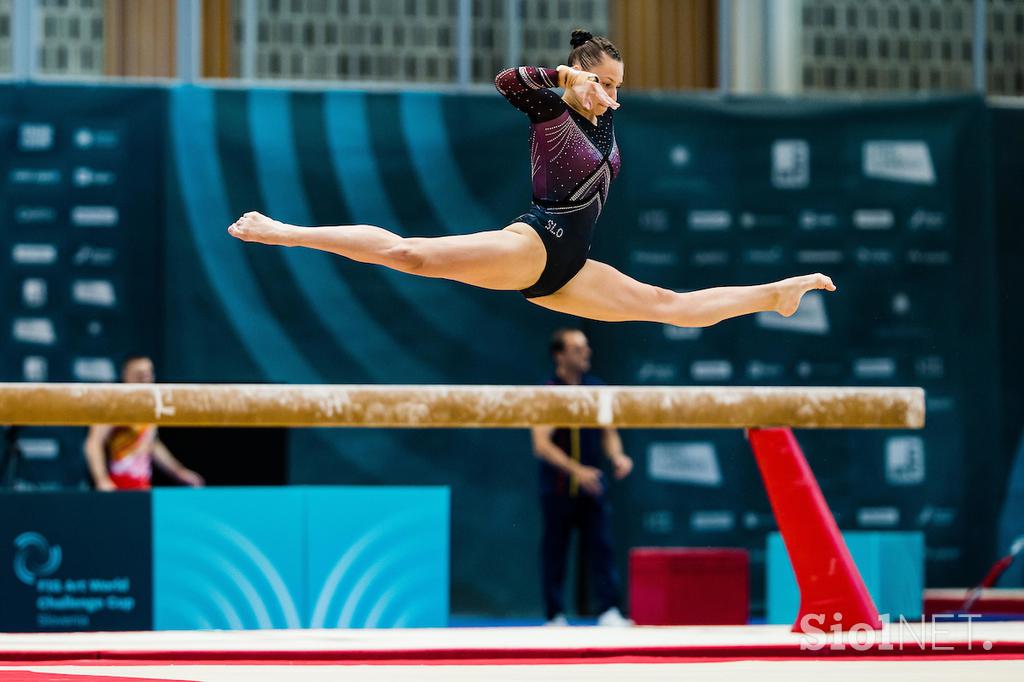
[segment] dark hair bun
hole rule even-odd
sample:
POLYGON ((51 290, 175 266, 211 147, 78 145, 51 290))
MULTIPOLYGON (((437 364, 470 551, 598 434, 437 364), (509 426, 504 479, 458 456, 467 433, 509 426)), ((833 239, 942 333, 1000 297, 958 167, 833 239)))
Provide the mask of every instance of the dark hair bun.
POLYGON ((571 36, 570 43, 573 48, 577 48, 594 38, 592 33, 581 29, 577 29, 572 32, 571 36))

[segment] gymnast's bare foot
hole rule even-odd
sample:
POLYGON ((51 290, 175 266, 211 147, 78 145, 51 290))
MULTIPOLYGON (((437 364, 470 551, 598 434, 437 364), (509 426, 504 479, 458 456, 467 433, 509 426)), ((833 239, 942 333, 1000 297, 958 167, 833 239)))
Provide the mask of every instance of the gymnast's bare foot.
POLYGON ((836 291, 836 287, 830 278, 819 273, 809 275, 789 278, 775 283, 777 289, 774 310, 784 317, 792 316, 797 310, 804 294, 812 290, 836 291))
POLYGON ((227 229, 229 234, 243 241, 275 245, 289 246, 292 240, 291 236, 296 228, 272 219, 257 212, 247 212, 227 229))

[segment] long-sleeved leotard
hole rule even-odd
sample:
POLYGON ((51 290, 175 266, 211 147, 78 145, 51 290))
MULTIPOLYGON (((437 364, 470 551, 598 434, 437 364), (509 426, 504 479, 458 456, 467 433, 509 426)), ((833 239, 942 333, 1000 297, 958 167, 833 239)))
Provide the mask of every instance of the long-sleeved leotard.
POLYGON ((597 126, 570 107, 551 88, 558 87, 559 75, 556 70, 536 67, 520 67, 502 71, 496 78, 496 87, 509 102, 528 115, 531 121, 530 136, 533 202, 529 212, 517 218, 535 229, 544 243, 548 260, 539 280, 521 293, 530 298, 553 294, 581 270, 589 255, 594 226, 606 201, 611 181, 618 173, 621 161, 614 135, 612 109, 597 118, 597 126))

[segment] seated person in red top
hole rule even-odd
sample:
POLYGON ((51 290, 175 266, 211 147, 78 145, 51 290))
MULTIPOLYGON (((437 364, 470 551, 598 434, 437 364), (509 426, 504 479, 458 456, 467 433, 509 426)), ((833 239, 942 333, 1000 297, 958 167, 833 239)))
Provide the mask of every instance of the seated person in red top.
MULTIPOLYGON (((85 453, 90 472, 97 490, 145 490, 151 488, 152 466, 154 462, 175 479, 188 486, 199 487, 204 486, 204 480, 200 475, 182 465, 159 439, 156 426, 152 424, 136 424, 132 425, 91 425, 84 447, 85 453)), ((134 356, 126 359, 122 367, 122 380, 126 383, 152 383, 155 378, 152 360, 144 356, 134 356)))

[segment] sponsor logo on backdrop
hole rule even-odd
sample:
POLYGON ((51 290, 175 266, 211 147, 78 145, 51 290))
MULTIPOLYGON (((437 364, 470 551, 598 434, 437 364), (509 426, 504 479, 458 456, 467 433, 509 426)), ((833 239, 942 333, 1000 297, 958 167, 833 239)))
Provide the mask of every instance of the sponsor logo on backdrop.
POLYGON ((57 218, 57 208, 50 206, 23 205, 15 207, 14 212, 14 219, 16 223, 21 225, 38 224, 47 224, 56 222, 57 218))
POLYGON ((116 381, 117 375, 114 362, 108 358, 82 357, 76 357, 72 364, 72 372, 75 379, 81 381, 104 382, 112 382, 116 381))
POLYGON ((61 173, 59 169, 49 168, 17 168, 10 171, 9 175, 10 183, 14 185, 41 186, 54 186, 60 184, 61 180, 61 173))
POLYGON ((668 211, 661 209, 649 209, 638 214, 638 225, 643 231, 659 233, 665 232, 669 229, 670 223, 668 211))
POLYGON ((743 260, 745 264, 754 265, 777 265, 782 263, 784 259, 784 250, 780 247, 763 249, 748 249, 743 252, 743 260))
POLYGON ((954 397, 937 395, 930 392, 926 394, 926 408, 929 415, 940 412, 953 412, 956 408, 956 401, 954 397))
POLYGON ((923 439, 918 436, 894 436, 887 438, 885 445, 886 480, 891 485, 907 486, 912 485, 919 485, 924 482, 926 473, 925 456, 925 447, 923 439))
POLYGON ((79 266, 86 266, 107 267, 113 265, 117 257, 117 251, 112 248, 85 244, 78 247, 73 256, 73 264, 79 266))
MULTIPOLYGON (((743 514, 743 527, 748 530, 767 529, 772 529, 777 526, 774 515, 770 513, 761 513, 749 511, 743 514)), ((764 550, 757 550, 757 559, 754 558, 755 552, 751 551, 751 560, 755 563, 764 561, 764 550)))
POLYGON ((14 539, 15 551, 13 565, 14 572, 19 581, 29 586, 35 585, 38 578, 44 578, 51 575, 59 569, 62 559, 62 551, 60 545, 51 545, 44 536, 36 532, 23 532, 14 539))
POLYGON ((696 266, 717 266, 726 265, 731 261, 730 254, 727 250, 704 250, 700 251, 694 251, 691 255, 691 263, 696 266))
POLYGON ((41 533, 30 531, 20 533, 14 540, 15 551, 13 565, 14 574, 21 583, 35 590, 36 625, 43 627, 89 626, 92 615, 105 611, 128 613, 135 609, 136 600, 131 594, 131 580, 125 576, 108 579, 93 578, 61 577, 57 575, 65 558, 61 546, 50 542, 41 533))
POLYGON ((779 363, 771 363, 754 360, 750 360, 746 366, 746 374, 747 378, 753 381, 760 381, 780 379, 785 375, 785 368, 783 364, 779 363))
POLYGON ((951 252, 944 250, 930 250, 912 249, 907 252, 907 262, 914 265, 935 266, 944 266, 949 265, 952 261, 952 256, 951 252))
POLYGON ((926 547, 925 552, 926 561, 931 562, 954 562, 961 561, 962 553, 959 547, 926 547))
POLYGON ((60 452, 59 442, 55 439, 51 438, 19 438, 17 441, 18 450, 25 459, 34 460, 53 460, 58 459, 60 452))
POLYGON ((119 211, 117 207, 113 206, 74 206, 71 210, 71 221, 73 225, 80 227, 113 227, 119 224, 119 211))
POLYGON ((806 140, 799 139, 775 140, 772 145, 771 154, 772 161, 771 184, 777 189, 801 189, 807 187, 810 181, 810 147, 806 140))
POLYGON ((661 535, 670 534, 674 529, 674 519, 673 512, 668 510, 655 510, 644 513, 642 522, 644 530, 648 533, 661 535))
POLYGON ((957 518, 957 513, 955 509, 951 507, 938 507, 927 505, 921 509, 917 519, 919 525, 925 527, 951 527, 957 518))
POLYGON ((790 217, 784 214, 744 212, 740 214, 739 223, 741 227, 748 230, 755 229, 781 229, 790 226, 790 217))
POLYGON ((698 360, 690 364, 690 376, 694 381, 703 382, 717 382, 730 380, 733 374, 733 366, 731 362, 727 360, 698 360))
POLYGON ((674 266, 678 264, 678 257, 677 253, 670 251, 636 250, 632 250, 631 257, 632 262, 638 265, 657 266, 674 266))
POLYGON ((113 172, 100 170, 87 167, 77 167, 73 170, 72 179, 74 186, 84 188, 98 186, 108 186, 113 185, 116 181, 116 176, 113 172))
POLYGON ((862 527, 873 527, 880 528, 898 526, 900 518, 900 511, 897 507, 887 506, 885 507, 863 507, 858 509, 856 513, 857 520, 857 524, 862 527))
POLYGON ((671 165, 678 168, 689 166, 691 159, 691 154, 688 146, 676 144, 669 148, 669 158, 671 165))
POLYGON ((881 230, 889 230, 893 228, 895 224, 895 220, 893 212, 887 209, 859 209, 854 211, 853 216, 853 224, 857 229, 870 231, 881 230))
POLYGON ((893 294, 890 301, 890 309, 893 314, 899 316, 905 316, 911 312, 912 305, 910 297, 906 292, 899 291, 893 294))
POLYGON ((12 261, 18 265, 53 265, 57 260, 58 253, 56 245, 51 244, 38 244, 21 243, 13 245, 11 253, 12 261))
POLYGON ((23 305, 28 308, 39 308, 43 307, 47 304, 48 296, 48 289, 47 280, 40 278, 29 278, 22 281, 21 292, 21 296, 23 305))
POLYGON ((869 140, 864 142, 862 149, 862 162, 863 172, 866 177, 897 182, 927 185, 935 185, 936 175, 929 148, 926 142, 918 140, 904 141, 891 141, 869 140))
POLYGON ((859 247, 855 251, 855 260, 858 265, 893 265, 896 260, 895 254, 891 249, 859 247))
POLYGON ((693 532, 727 532, 733 530, 735 526, 735 515, 732 511, 716 510, 700 510, 692 512, 690 519, 690 527, 693 532))
POLYGON ((797 263, 808 265, 832 265, 842 263, 845 259, 845 255, 842 251, 835 249, 806 249, 797 251, 796 257, 797 263))
POLYGON ((845 379, 847 372, 846 367, 840 363, 818 362, 814 362, 806 360, 802 360, 797 363, 795 367, 795 372, 798 377, 802 379, 831 380, 845 379))
POLYGON ((44 123, 21 123, 18 128, 18 149, 22 151, 43 151, 50 150, 54 145, 55 130, 53 125, 44 123))
POLYGON ((25 356, 22 362, 22 376, 24 381, 35 382, 42 382, 47 381, 48 375, 48 362, 46 358, 41 356, 25 356))
POLYGON ((693 210, 689 212, 687 217, 689 228, 694 231, 725 231, 731 228, 732 221, 732 217, 729 211, 725 210, 693 210))
POLYGON ((853 362, 853 374, 857 379, 872 380, 883 380, 894 379, 897 369, 896 359, 889 357, 877 357, 873 358, 856 358, 853 362))
POLYGON ((913 211, 908 221, 908 228, 912 231, 939 231, 945 229, 947 225, 946 213, 938 211, 930 211, 923 209, 918 209, 913 211))
POLYGON ((72 300, 78 304, 109 308, 116 305, 117 300, 113 283, 107 280, 73 280, 72 285, 72 300))
POLYGON ((839 218, 838 214, 830 212, 821 212, 810 210, 804 210, 799 213, 798 219, 798 223, 801 229, 809 231, 822 229, 831 230, 839 227, 839 218))
POLYGON ((914 362, 914 370, 917 377, 921 379, 931 379, 935 380, 945 378, 945 365, 943 356, 933 355, 917 357, 914 362))
POLYGON ((824 296, 819 292, 811 291, 804 296, 798 309, 793 315, 787 318, 773 312, 758 313, 755 318, 758 326, 762 328, 792 333, 820 335, 825 335, 829 332, 830 327, 825 305, 824 296))
POLYGON ((674 365, 665 363, 645 362, 638 369, 636 373, 637 381, 641 383, 648 382, 669 382, 674 381, 678 374, 678 367, 674 365))
POLYGON ((52 346, 56 343, 56 332, 52 320, 48 318, 14 318, 12 326, 12 337, 14 341, 28 344, 52 346))
POLYGON ((120 144, 120 134, 116 131, 84 127, 75 130, 72 137, 74 145, 81 149, 91 149, 95 148, 106 149, 117 148, 120 144))
POLYGON ((647 454, 648 476, 653 481, 691 484, 709 487, 721 487, 722 477, 715 448, 712 442, 656 442, 649 444, 647 454))

